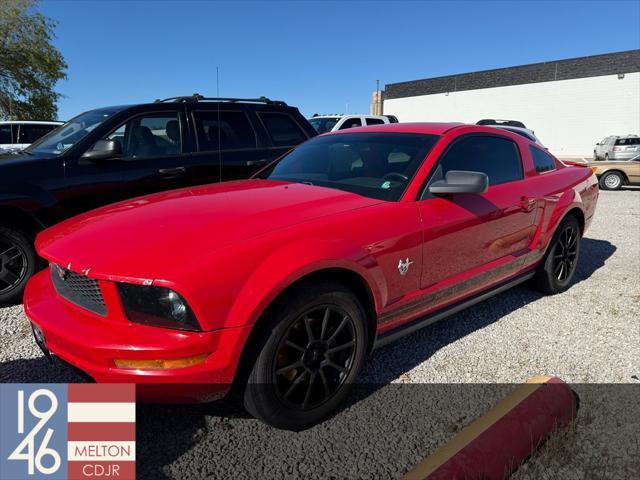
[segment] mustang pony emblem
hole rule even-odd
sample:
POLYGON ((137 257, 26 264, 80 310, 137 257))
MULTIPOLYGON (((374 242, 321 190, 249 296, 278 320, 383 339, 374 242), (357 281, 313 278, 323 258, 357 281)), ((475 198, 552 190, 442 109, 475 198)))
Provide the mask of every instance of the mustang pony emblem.
POLYGON ((399 260, 398 267, 397 267, 401 276, 402 276, 406 275, 409 269, 409 268, 414 262, 408 258, 404 261, 401 259, 399 260))

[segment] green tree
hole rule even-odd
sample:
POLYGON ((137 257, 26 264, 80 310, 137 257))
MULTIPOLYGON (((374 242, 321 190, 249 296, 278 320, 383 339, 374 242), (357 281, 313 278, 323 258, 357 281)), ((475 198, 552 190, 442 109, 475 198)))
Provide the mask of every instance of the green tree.
POLYGON ((54 89, 58 80, 65 79, 67 66, 62 55, 51 43, 54 36, 55 22, 36 11, 38 0, 0 0, 0 119, 55 120, 57 116, 57 102, 60 96, 54 89))

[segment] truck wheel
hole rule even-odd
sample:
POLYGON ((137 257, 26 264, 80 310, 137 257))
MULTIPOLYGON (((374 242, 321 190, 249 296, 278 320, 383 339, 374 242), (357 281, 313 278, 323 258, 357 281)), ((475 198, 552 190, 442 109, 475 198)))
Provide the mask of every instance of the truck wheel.
POLYGON ((35 272, 37 268, 38 258, 33 245, 33 241, 27 234, 16 228, 5 225, 0 225, 0 308, 21 303, 24 289, 28 280, 35 272))
POLYGON ((608 172, 601 176, 599 183, 601 189, 606 190, 619 190, 624 183, 624 179, 620 173, 616 172, 608 172))
POLYGON ((355 295, 342 285, 333 283, 309 284, 292 292, 281 305, 269 313, 267 335, 249 377, 244 394, 244 404, 247 411, 271 426, 298 431, 314 425, 331 415, 346 398, 364 362, 367 344, 367 335, 364 310, 355 295))
POLYGON ((554 294, 563 292, 568 288, 575 273, 580 253, 581 231, 578 221, 573 215, 568 215, 561 223, 556 231, 543 261, 539 266, 532 280, 535 288, 547 294, 554 294))

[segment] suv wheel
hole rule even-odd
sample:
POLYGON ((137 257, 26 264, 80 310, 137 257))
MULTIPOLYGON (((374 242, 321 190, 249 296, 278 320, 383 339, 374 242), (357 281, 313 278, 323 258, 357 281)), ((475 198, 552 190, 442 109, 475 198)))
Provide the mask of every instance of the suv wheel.
POLYGON ((548 249, 544 260, 540 265, 533 279, 533 283, 536 288, 546 294, 554 294, 563 292, 568 288, 574 275, 577 265, 580 251, 581 233, 580 226, 577 219, 572 215, 565 218, 559 226, 548 249))
POLYGON ((249 413, 274 427, 295 430, 301 430, 317 423, 331 415, 346 398, 364 362, 367 339, 364 311, 356 296, 340 284, 323 283, 319 284, 307 284, 305 288, 296 289, 278 308, 271 312, 267 331, 269 332, 250 374, 244 395, 244 404, 249 413))
POLYGON ((620 173, 616 172, 608 172, 601 177, 599 182, 600 186, 603 190, 619 190, 624 183, 624 179, 620 173))
POLYGON ((24 289, 29 278, 35 273, 37 262, 37 256, 33 246, 32 240, 24 232, 9 226, 0 225, 0 307, 8 306, 21 302, 24 289))

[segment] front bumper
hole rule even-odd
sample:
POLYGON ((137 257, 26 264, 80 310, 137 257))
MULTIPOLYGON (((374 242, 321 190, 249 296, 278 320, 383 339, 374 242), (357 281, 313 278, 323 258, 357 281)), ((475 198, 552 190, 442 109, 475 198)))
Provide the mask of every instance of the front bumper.
POLYGON ((137 383, 140 400, 169 402, 184 401, 211 401, 222 397, 227 393, 233 380, 241 352, 251 327, 229 328, 206 332, 188 332, 140 325, 127 321, 102 317, 69 302, 59 296, 55 290, 48 269, 34 276, 27 285, 24 298, 24 306, 27 317, 43 332, 47 349, 54 355, 89 375, 97 382, 120 383, 137 383), (189 367, 166 370, 146 370, 120 369, 115 366, 114 359, 175 359, 204 354, 210 354, 204 362, 189 367))

